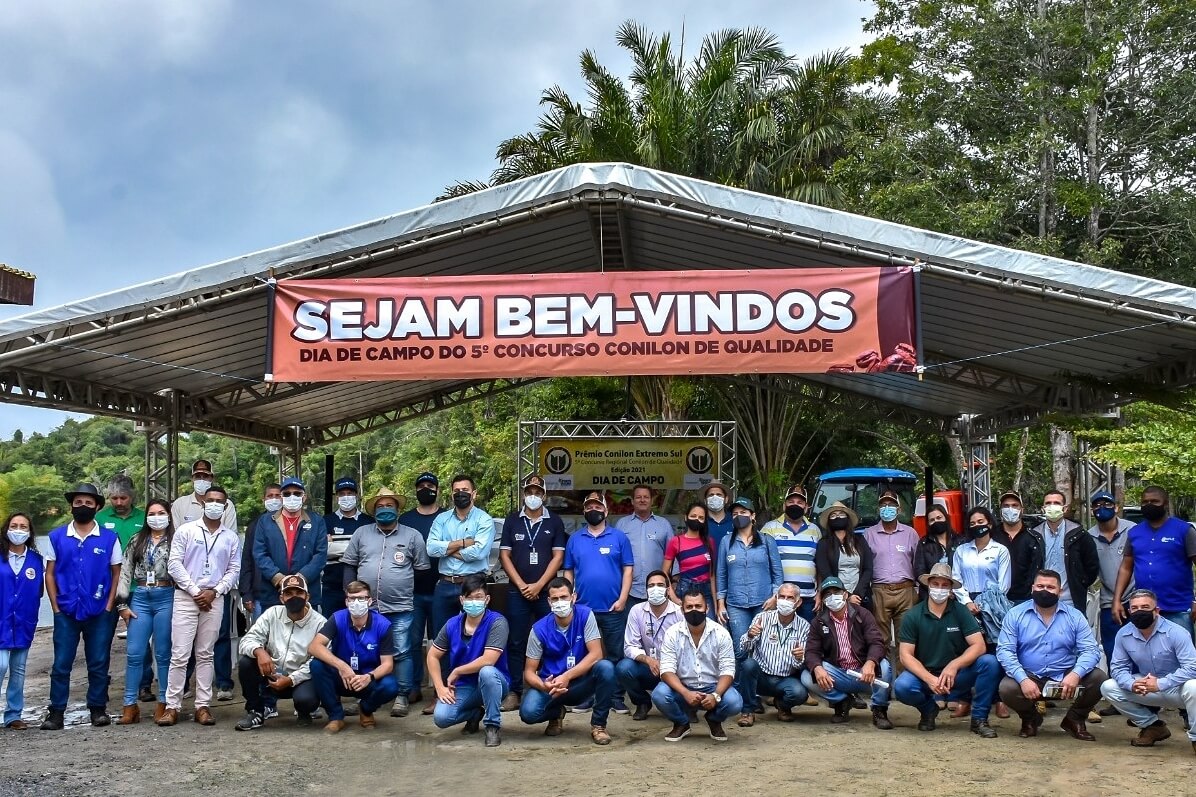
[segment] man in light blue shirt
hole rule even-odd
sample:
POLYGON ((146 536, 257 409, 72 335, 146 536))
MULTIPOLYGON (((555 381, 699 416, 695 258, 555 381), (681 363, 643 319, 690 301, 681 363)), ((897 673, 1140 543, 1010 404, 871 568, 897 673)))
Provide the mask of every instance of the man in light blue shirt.
POLYGON ((467 575, 487 572, 492 544, 494 540, 494 520, 488 513, 475 505, 476 489, 473 479, 461 473, 452 479, 451 488, 454 511, 439 513, 433 523, 427 539, 427 554, 438 559, 440 577, 433 594, 432 617, 434 634, 438 634, 443 625, 460 610, 460 586, 467 575))
POLYGON ((1056 571, 1043 569, 1038 571, 1032 584, 1030 600, 1016 606, 1006 614, 999 637, 996 656, 1007 674, 999 686, 1000 699, 1019 714, 1022 724, 1018 735, 1024 738, 1036 736, 1043 720, 1035 705, 1036 701, 1048 699, 1073 701, 1061 725, 1068 734, 1081 741, 1096 741, 1084 726, 1089 712, 1101 697, 1100 686, 1107 676, 1098 667, 1101 651, 1084 615, 1070 605, 1060 603, 1061 577, 1056 571), (1048 682, 1057 682, 1061 691, 1056 695, 1042 693, 1048 682))
POLYGON ((674 535, 672 527, 668 520, 655 514, 652 510, 654 491, 646 485, 638 485, 633 488, 632 497, 633 514, 623 517, 614 526, 624 533, 630 542, 634 559, 629 604, 634 605, 646 600, 645 584, 649 573, 662 567, 666 546, 674 535))
MULTIPOLYGON (((1130 744, 1137 747, 1149 747, 1171 736, 1166 724, 1151 708, 1185 708, 1189 718, 1196 717, 1196 649, 1187 629, 1160 616, 1157 598, 1151 590, 1137 589, 1129 597, 1129 623, 1117 633, 1110 668, 1110 678, 1102 684, 1101 693, 1140 730, 1130 744)), ((1188 737, 1196 753, 1196 729, 1189 728, 1188 737)))

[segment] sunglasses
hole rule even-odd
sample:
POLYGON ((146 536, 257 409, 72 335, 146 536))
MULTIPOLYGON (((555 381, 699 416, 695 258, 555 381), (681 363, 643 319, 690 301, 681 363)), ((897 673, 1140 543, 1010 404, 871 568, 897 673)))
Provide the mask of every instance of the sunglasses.
POLYGON ((284 497, 299 497, 304 496, 302 492, 291 491, 287 492, 280 493, 284 497))

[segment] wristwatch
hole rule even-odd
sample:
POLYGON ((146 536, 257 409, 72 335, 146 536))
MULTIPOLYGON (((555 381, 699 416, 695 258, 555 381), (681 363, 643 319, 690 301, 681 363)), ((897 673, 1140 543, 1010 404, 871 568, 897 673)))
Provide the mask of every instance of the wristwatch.
POLYGON ((713 692, 714 700, 715 698, 716 703, 720 703, 722 699, 722 695, 716 692, 713 692))

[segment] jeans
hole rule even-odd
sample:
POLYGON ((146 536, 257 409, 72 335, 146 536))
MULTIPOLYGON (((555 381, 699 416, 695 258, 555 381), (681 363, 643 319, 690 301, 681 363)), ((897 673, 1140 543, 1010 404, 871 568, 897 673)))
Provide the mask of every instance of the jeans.
POLYGON ((24 707, 24 696, 23 692, 27 660, 30 648, 20 649, 0 649, 0 682, 3 682, 6 674, 8 679, 7 684, 5 709, 3 715, 3 722, 5 726, 21 718, 24 707))
POLYGON ((130 610, 136 615, 128 624, 126 675, 123 706, 136 705, 138 689, 147 681, 143 674, 149 672, 151 678, 156 665, 159 687, 157 701, 164 704, 171 652, 171 625, 174 587, 140 587, 134 591, 130 603, 130 610), (153 641, 152 657, 147 658, 146 654, 150 649, 149 645, 151 634, 153 641))
MULTIPOLYGON (((1196 719, 1196 679, 1186 681, 1180 685, 1164 691, 1141 695, 1123 690, 1112 677, 1101 684, 1100 692, 1107 699, 1138 728, 1145 728, 1159 720, 1158 714, 1146 707, 1186 709, 1189 719, 1196 719)), ((1188 730, 1188 739, 1196 744, 1196 725, 1188 730)))
MULTIPOLYGON (((612 666, 612 678, 614 674, 613 666, 623 658, 623 647, 628 611, 625 607, 622 611, 614 612, 593 612, 601 635, 605 658, 612 666)), ((622 701, 624 696, 623 690, 617 685, 612 699, 622 701)))
MULTIPOLYGON (((987 721, 1001 678, 1001 669, 994 655, 984 654, 972 664, 959 670, 951 694, 967 694, 974 689, 971 705, 971 720, 976 721, 987 721)), ((942 697, 934 693, 930 687, 907 669, 899 675, 894 684, 894 693, 897 700, 916 709, 924 715, 931 711, 935 702, 942 697)))
POLYGON ((1106 658, 1106 669, 1110 668, 1114 647, 1116 634, 1121 627, 1113 617, 1111 607, 1100 608, 1099 621, 1099 627, 1102 645, 1106 658))
POLYGON ((320 704, 320 699, 314 680, 310 679, 299 684, 281 691, 270 689, 266 680, 261 674, 256 659, 250 656, 240 656, 238 670, 242 691, 245 697, 247 711, 253 713, 262 713, 267 693, 274 698, 275 703, 279 699, 292 698, 296 711, 301 716, 310 716, 320 704))
POLYGON ((399 694, 406 696, 412 689, 412 674, 413 670, 412 653, 410 642, 410 628, 413 613, 409 611, 387 613, 382 615, 391 622, 391 628, 394 650, 394 670, 398 685, 399 694))
POLYGON ((372 715, 385 703, 395 698, 399 690, 397 680, 392 673, 368 684, 365 689, 354 692, 346 688, 337 669, 313 657, 310 664, 312 679, 320 703, 328 713, 329 720, 343 720, 345 715, 340 696, 356 697, 360 702, 360 711, 367 715, 372 715))
POLYGON ((53 645, 54 655, 51 676, 49 708, 56 711, 65 711, 69 699, 70 677, 80 638, 82 638, 88 675, 87 706, 91 708, 105 708, 108 701, 109 671, 112 638, 115 632, 115 612, 105 612, 83 621, 78 621, 61 612, 54 615, 53 645))
POLYGON ((660 682, 659 677, 652 674, 647 665, 625 657, 616 666, 616 675, 619 688, 625 690, 627 695, 635 706, 645 706, 651 704, 651 693, 660 682))
POLYGON ((546 693, 532 688, 525 689, 520 706, 520 720, 526 724, 535 724, 562 717, 567 705, 580 705, 592 697, 595 701, 591 717, 591 725, 597 727, 606 726, 616 686, 615 667, 607 659, 597 661, 589 673, 572 681, 566 693, 555 698, 551 697, 546 693))
POLYGON ((799 675, 777 676, 762 672, 757 661, 749 656, 740 663, 739 690, 745 710, 750 711, 757 701, 760 694, 776 698, 778 707, 788 709, 803 705, 808 697, 808 689, 802 684, 799 675))
MULTIPOLYGON (((740 646, 740 640, 747 631, 757 614, 762 610, 762 606, 744 608, 727 605, 726 609, 728 616, 727 626, 732 638, 736 662, 741 665, 746 657, 740 646)), ((745 691, 742 687, 742 674, 737 668, 737 673, 733 688, 739 691, 746 705, 754 707, 758 697, 752 692, 745 691)))
POLYGON ((481 713, 485 727, 501 727, 501 704, 510 689, 509 682, 497 668, 487 665, 479 670, 477 683, 459 684, 455 685, 455 703, 449 704, 438 700, 435 705, 433 719, 435 725, 439 728, 446 728, 472 719, 481 713))
MULTIPOLYGON (((890 701, 888 688, 882 687, 875 682, 870 686, 858 679, 848 675, 846 671, 835 665, 825 661, 821 664, 833 682, 832 689, 823 693, 810 670, 803 670, 800 679, 809 692, 833 704, 845 700, 849 695, 871 691, 871 707, 876 708, 887 708, 890 701)), ((892 667, 886 658, 879 663, 877 678, 891 684, 892 680, 892 667)))
POLYGON ((423 594, 416 592, 413 597, 412 617, 409 635, 409 648, 412 654, 412 670, 411 689, 420 690, 424 680, 425 668, 424 640, 434 638, 435 633, 430 633, 432 622, 432 612, 433 598, 432 594, 423 594))
POLYGON ((226 595, 221 610, 222 615, 216 643, 213 652, 214 682, 218 689, 232 690, 234 686, 232 673, 231 622, 234 609, 232 599, 226 595))
MULTIPOLYGON (((460 585, 440 580, 436 584, 433 594, 432 603, 432 627, 431 638, 435 638, 448 620, 461 611, 460 596, 460 585)), ((447 658, 443 662, 447 667, 447 658)))
MULTIPOLYGON (((331 618, 335 611, 345 608, 345 600, 343 579, 344 566, 340 561, 326 563, 321 579, 321 594, 319 604, 319 612, 326 618, 331 618)), ((277 603, 276 597, 273 603, 277 603)))
POLYGON ((804 619, 809 623, 812 623, 814 616, 814 596, 801 596, 801 602, 796 609, 796 614, 804 619))
MULTIPOLYGON (((661 681, 652 692, 652 701, 661 714, 676 724, 690 724, 687 705, 680 695, 667 684, 661 681)), ((706 711, 705 717, 708 722, 722 722, 734 715, 742 713, 744 705, 738 691, 732 688, 726 691, 715 708, 706 711)), ((714 685, 690 687, 693 691, 709 693, 714 692, 714 685)))
POLYGON ((1185 610, 1176 612, 1160 612, 1161 616, 1179 625, 1187 630, 1190 636, 1193 634, 1193 622, 1190 612, 1185 610))
MULTIPOLYGON (((507 650, 508 666, 511 673, 511 691, 518 696, 523 693, 523 673, 526 657, 526 648, 531 626, 537 621, 550 613, 546 593, 542 593, 536 601, 529 601, 516 588, 508 588, 506 616, 509 624, 509 641, 507 650)), ((620 640, 620 654, 622 651, 622 644, 620 640)))

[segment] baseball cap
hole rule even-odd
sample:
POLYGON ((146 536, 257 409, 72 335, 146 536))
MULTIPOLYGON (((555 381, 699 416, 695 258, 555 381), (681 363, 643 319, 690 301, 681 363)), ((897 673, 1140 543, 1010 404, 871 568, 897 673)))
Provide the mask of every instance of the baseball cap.
POLYGON ((302 491, 306 492, 304 484, 298 477, 291 476, 284 479, 281 485, 281 489, 285 490, 289 487, 297 487, 302 491))
POLYGON ((751 512, 755 511, 753 502, 747 496, 740 496, 733 502, 733 506, 739 506, 744 508, 751 512))
POLYGON ((901 504, 901 500, 899 494, 892 490, 883 490, 879 496, 878 503, 882 502, 887 499, 895 502, 900 508, 901 504))
POLYGON ((537 486, 543 490, 545 487, 543 478, 538 474, 531 474, 524 480, 523 487, 525 490, 531 486, 537 486))
POLYGON ((429 482, 438 487, 439 483, 437 476, 433 473, 429 472, 422 472, 415 480, 415 484, 417 485, 422 482, 429 482))
POLYGON ((724 484, 720 481, 716 480, 712 480, 704 485, 701 490, 701 494, 704 500, 708 495, 710 490, 716 488, 722 489, 725 494, 729 492, 724 484))
POLYGON ((1102 501, 1107 501, 1116 504, 1117 502, 1115 496, 1110 492, 1105 489, 1094 494, 1091 498, 1090 504, 1095 504, 1102 501))
POLYGON ((280 593, 289 588, 299 588, 308 593, 308 588, 306 580, 302 574, 292 574, 284 577, 279 585, 279 591, 280 593))
POLYGON ((803 485, 799 484, 794 484, 789 489, 785 496, 785 500, 793 496, 799 496, 804 500, 808 500, 808 495, 803 485))
POLYGON ((845 587, 843 583, 838 577, 830 576, 823 580, 819 588, 819 593, 820 595, 828 589, 835 588, 845 590, 845 587))
POLYGON ((335 483, 334 492, 339 492, 345 489, 351 489, 356 492, 358 488, 357 482, 351 477, 343 477, 335 483))
POLYGON ((1009 489, 1001 494, 998 500, 998 504, 1002 502, 1007 498, 1012 498, 1022 505, 1024 505, 1022 498, 1018 492, 1009 489))
POLYGON ((607 505, 603 496, 600 492, 594 491, 587 495, 583 502, 583 509, 588 503, 597 502, 605 509, 607 505))

